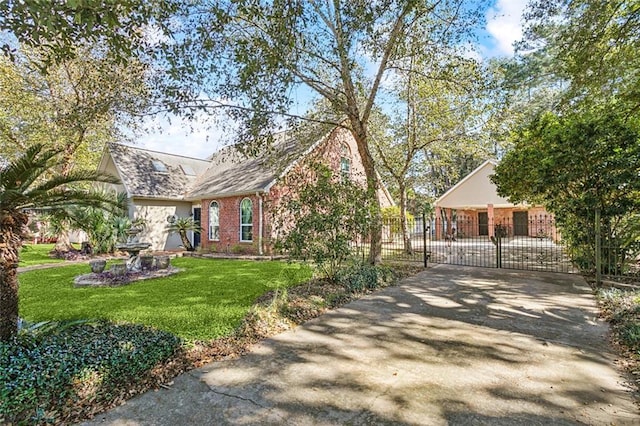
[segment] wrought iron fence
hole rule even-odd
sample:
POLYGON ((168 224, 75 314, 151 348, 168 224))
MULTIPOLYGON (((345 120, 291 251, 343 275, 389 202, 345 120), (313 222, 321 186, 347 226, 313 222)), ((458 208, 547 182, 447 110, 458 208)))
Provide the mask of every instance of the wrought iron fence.
POLYGON ((382 259, 388 261, 420 262, 426 265, 428 253, 426 249, 427 247, 427 235, 425 232, 425 222, 428 230, 428 222, 424 216, 420 217, 409 217, 407 220, 407 233, 404 232, 400 218, 388 218, 383 221, 382 232, 382 259))
POLYGON ((573 265, 563 246, 553 217, 548 215, 528 216, 503 217, 494 219, 477 216, 459 216, 454 220, 449 222, 442 218, 419 217, 408 220, 406 234, 402 228, 400 218, 386 219, 383 224, 382 259, 388 261, 401 261, 420 262, 426 265, 430 262, 470 266, 508 268, 513 269, 560 272, 575 272, 573 265))
MULTIPOLYGON (((595 275, 596 281, 609 280, 639 283, 640 277, 640 216, 634 216, 636 221, 631 230, 617 222, 603 222, 596 212, 595 229, 589 229, 589 236, 583 246, 573 246, 572 252, 563 244, 562 236, 552 215, 531 215, 521 214, 490 218, 485 215, 466 216, 459 215, 449 222, 444 218, 417 217, 407 221, 407 233, 404 232, 399 218, 387 219, 383 222, 382 257, 383 261, 398 261, 422 263, 440 263, 457 265, 569 273, 581 272, 595 275)), ((369 253, 369 246, 366 242, 359 245, 359 252, 364 257, 369 253)))
POLYGON ((593 252, 595 256, 580 260, 584 263, 581 268, 588 273, 594 273, 597 284, 601 284, 603 279, 607 280, 637 284, 640 280, 640 217, 631 215, 622 220, 605 220, 601 219, 599 210, 595 210, 595 216, 594 245, 583 249, 581 254, 593 252))
POLYGON ((428 246, 431 262, 471 266, 490 267, 524 270, 559 272, 575 272, 573 265, 562 244, 560 235, 552 215, 529 215, 523 211, 509 216, 492 218, 480 215, 470 216, 458 216, 453 222, 439 217, 432 219, 432 230, 429 235, 428 246))

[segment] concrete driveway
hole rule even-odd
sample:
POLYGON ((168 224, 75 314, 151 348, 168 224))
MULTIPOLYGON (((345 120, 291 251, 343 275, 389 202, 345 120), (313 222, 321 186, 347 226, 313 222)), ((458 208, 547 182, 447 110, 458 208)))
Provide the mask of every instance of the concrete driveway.
POLYGON ((576 424, 615 425, 640 424, 640 413, 616 369, 606 341, 607 327, 596 318, 595 302, 584 280, 577 275, 525 272, 440 265, 404 281, 400 286, 389 288, 349 304, 256 346, 250 354, 235 360, 214 363, 176 378, 170 389, 148 392, 93 420, 93 424, 109 425, 256 424, 327 425, 341 424, 360 425, 396 424, 405 425, 567 425, 576 424))

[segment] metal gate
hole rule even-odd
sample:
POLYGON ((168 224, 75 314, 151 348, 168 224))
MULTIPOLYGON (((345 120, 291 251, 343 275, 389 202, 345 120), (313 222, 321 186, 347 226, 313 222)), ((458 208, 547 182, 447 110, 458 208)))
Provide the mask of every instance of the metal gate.
POLYGON ((548 215, 530 216, 525 212, 514 212, 513 216, 492 219, 485 216, 457 217, 449 223, 444 218, 431 218, 425 230, 425 243, 429 262, 469 266, 572 273, 576 271, 564 249, 553 217, 548 215))

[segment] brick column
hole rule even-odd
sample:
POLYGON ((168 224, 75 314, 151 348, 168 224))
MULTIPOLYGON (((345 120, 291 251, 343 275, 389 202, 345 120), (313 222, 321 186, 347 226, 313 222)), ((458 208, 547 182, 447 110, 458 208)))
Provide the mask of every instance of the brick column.
POLYGON ((489 237, 490 237, 494 236, 495 232, 494 213, 494 208, 493 204, 488 204, 487 206, 488 220, 488 229, 489 237))
POLYGON ((443 239, 442 224, 441 207, 437 206, 436 205, 434 215, 435 213, 435 220, 434 225, 436 229, 435 230, 435 240, 439 240, 443 239))

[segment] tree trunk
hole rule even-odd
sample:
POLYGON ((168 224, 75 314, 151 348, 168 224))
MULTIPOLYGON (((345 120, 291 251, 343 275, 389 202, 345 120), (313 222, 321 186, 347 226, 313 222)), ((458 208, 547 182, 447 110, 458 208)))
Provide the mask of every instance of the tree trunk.
POLYGON ((180 230, 179 233, 182 243, 186 250, 190 252, 195 250, 194 249, 192 245, 187 236, 187 234, 185 230, 180 230))
POLYGON ((67 252, 72 251, 73 247, 70 242, 69 231, 67 230, 62 231, 56 236, 57 240, 55 245, 54 250, 58 252, 67 252))
POLYGON ((410 233, 408 227, 406 207, 407 203, 406 188, 404 184, 399 185, 400 199, 400 215, 401 227, 403 238, 404 246, 404 250, 406 254, 412 254, 412 247, 410 233))
POLYGON ((378 197, 378 192, 380 185, 371 153, 368 144, 368 133, 365 125, 357 119, 351 119, 352 128, 352 132, 357 144, 359 153, 361 157, 367 181, 367 193, 373 208, 370 229, 370 240, 369 263, 373 265, 377 264, 381 262, 382 243, 382 226, 380 205, 380 201, 378 197))
POLYGON ((19 257, 18 253, 21 245, 23 228, 27 222, 27 216, 21 212, 14 215, 0 215, 0 341, 7 341, 17 334, 18 328, 19 309, 18 302, 18 276, 17 272, 19 257))
MULTIPOLYGON (((67 143, 64 148, 63 153, 63 161, 60 173, 64 176, 68 176, 72 172, 73 166, 73 158, 78 146, 81 144, 84 139, 84 131, 79 134, 77 143, 67 143)), ((66 225, 56 236, 56 243, 53 249, 57 252, 66 253, 73 250, 70 240, 70 231, 66 225)))
POLYGON ((11 265, 3 262, 0 266, 0 341, 6 342, 17 333, 19 308, 18 305, 18 287, 17 264, 11 265))

